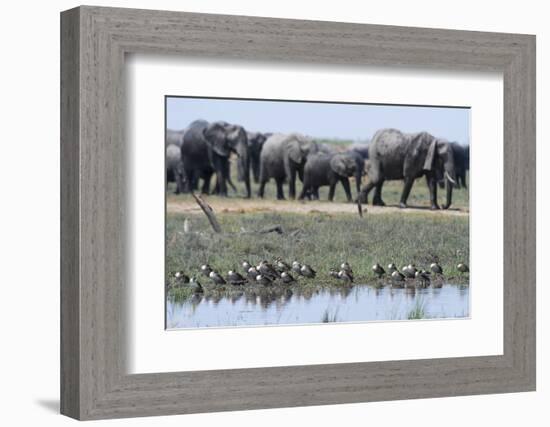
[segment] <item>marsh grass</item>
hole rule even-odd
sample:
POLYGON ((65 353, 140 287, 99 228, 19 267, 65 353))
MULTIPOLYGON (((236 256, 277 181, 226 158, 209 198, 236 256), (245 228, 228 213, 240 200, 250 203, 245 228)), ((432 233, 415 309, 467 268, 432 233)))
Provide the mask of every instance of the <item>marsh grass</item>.
POLYGON ((316 279, 310 280, 300 279, 305 286, 336 282, 327 275, 330 268, 335 268, 345 261, 351 263, 355 277, 355 283, 378 283, 371 269, 377 261, 385 267, 392 261, 400 267, 413 262, 418 268, 428 268, 429 264, 436 261, 442 265, 447 283, 457 279, 461 283, 467 282, 467 275, 460 274, 456 269, 457 262, 469 262, 469 228, 468 217, 417 213, 402 214, 398 213, 367 215, 362 219, 355 215, 343 213, 336 214, 318 213, 287 213, 258 212, 254 213, 226 213, 217 216, 224 233, 213 233, 205 215, 168 213, 166 224, 166 272, 181 270, 190 275, 197 275, 202 264, 207 263, 224 275, 231 269, 242 272, 241 263, 244 258, 255 264, 264 259, 271 261, 280 256, 289 263, 295 260, 312 265, 318 272, 316 279), (260 230, 273 225, 281 225, 283 233, 253 234, 253 230, 260 230), (186 218, 192 223, 191 233, 185 233, 183 224, 186 218))
POLYGON ((169 288, 168 293, 169 297, 173 300, 177 302, 182 302, 187 300, 195 294, 194 290, 190 287, 186 285, 182 285, 180 286, 173 286, 169 288))
POLYGON ((423 298, 419 297, 417 298, 416 298, 414 307, 410 310, 407 316, 408 321, 409 320, 416 320, 425 319, 426 317, 426 304, 423 298))

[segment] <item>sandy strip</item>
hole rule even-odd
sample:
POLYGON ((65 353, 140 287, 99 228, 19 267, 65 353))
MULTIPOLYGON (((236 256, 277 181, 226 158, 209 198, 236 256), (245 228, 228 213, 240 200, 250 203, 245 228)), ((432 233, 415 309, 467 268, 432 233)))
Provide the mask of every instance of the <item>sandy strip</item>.
MULTIPOLYGON (((310 213, 346 213, 357 214, 357 205, 350 203, 340 203, 317 201, 304 202, 230 198, 226 199, 204 197, 205 201, 218 213, 275 212, 310 213)), ((368 205, 363 205, 363 212, 367 214, 400 213, 421 213, 433 215, 444 215, 469 216, 469 210, 455 209, 433 211, 425 207, 412 207, 405 209, 401 209, 396 206, 389 206, 383 207, 368 205)), ((198 205, 192 200, 183 200, 179 201, 172 198, 167 201, 167 213, 199 214, 202 212, 198 205)))

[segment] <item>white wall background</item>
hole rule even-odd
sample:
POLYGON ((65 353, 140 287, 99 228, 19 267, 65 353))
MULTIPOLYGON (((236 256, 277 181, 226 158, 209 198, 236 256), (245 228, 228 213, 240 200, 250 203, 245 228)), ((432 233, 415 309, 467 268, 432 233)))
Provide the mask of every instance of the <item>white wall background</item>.
MULTIPOLYGON (((4 3, 0 25, 2 48, 0 100, 2 131, 0 135, 0 187, 2 194, 0 213, 0 326, 2 333, 0 388, 0 419, 3 425, 67 425, 73 421, 58 415, 59 353, 59 20, 59 11, 76 6, 79 2, 58 0, 49 2, 28 1, 4 3)), ((459 2, 426 1, 407 1, 361 2, 346 0, 332 2, 284 0, 256 1, 251 0, 125 1, 95 1, 99 5, 294 18, 491 31, 529 33, 537 35, 538 113, 538 273, 538 392, 528 393, 300 408, 110 421, 110 425, 133 426, 162 425, 216 426, 223 425, 258 426, 301 425, 329 426, 342 425, 466 426, 481 423, 500 426, 546 426, 550 417, 550 371, 547 363, 550 339, 547 326, 550 318, 550 292, 545 288, 544 263, 549 258, 548 225, 542 218, 548 217, 550 172, 542 160, 550 151, 545 141, 550 137, 546 118, 550 116, 548 77, 550 73, 550 29, 544 2, 532 0, 518 2, 465 0, 459 2)))

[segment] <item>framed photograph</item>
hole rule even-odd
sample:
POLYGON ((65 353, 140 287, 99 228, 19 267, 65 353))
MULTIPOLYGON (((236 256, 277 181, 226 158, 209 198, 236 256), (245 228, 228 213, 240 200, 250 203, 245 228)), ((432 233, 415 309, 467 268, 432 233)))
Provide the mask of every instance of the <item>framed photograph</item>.
POLYGON ((535 390, 535 36, 94 7, 84 6, 61 13, 61 162, 62 166, 61 399, 61 413, 79 419, 132 417, 535 390))

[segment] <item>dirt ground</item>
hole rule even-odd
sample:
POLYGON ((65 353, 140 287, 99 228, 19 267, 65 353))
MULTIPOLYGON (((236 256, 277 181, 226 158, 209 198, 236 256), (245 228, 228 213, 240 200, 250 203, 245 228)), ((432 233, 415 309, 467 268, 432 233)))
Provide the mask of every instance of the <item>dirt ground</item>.
MULTIPOLYGON (((318 201, 299 202, 297 201, 286 201, 234 198, 204 197, 204 200, 211 206, 215 213, 240 213, 263 212, 318 213, 348 213, 355 214, 358 210, 357 205, 352 203, 345 203, 318 201)), ((406 209, 401 209, 397 206, 387 206, 383 207, 368 205, 363 205, 363 214, 384 214, 397 212, 406 214, 415 213, 424 213, 434 215, 444 215, 469 216, 468 209, 456 209, 452 208, 447 210, 432 211, 428 207, 420 206, 412 206, 406 209)), ((167 213, 193 214, 197 214, 201 213, 201 209, 192 198, 182 200, 175 198, 168 198, 167 203, 167 213)))

